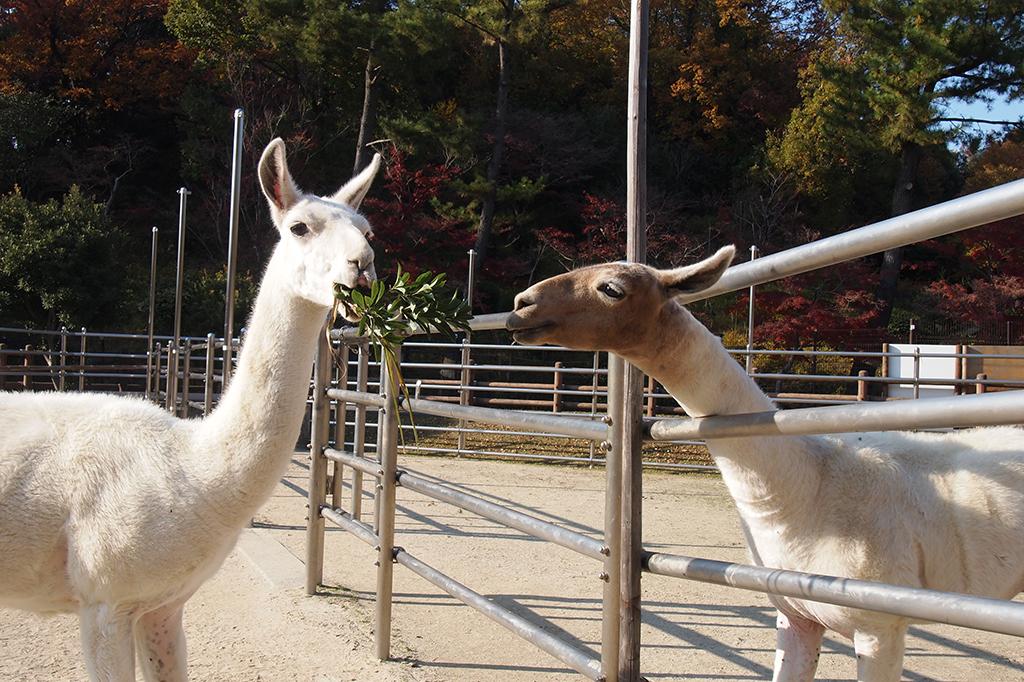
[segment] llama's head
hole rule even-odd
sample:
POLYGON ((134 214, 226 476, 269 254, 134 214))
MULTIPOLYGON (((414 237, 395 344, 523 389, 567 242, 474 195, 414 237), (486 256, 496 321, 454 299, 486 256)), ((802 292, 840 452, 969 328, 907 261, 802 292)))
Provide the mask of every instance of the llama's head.
MULTIPOLYGON (((284 142, 276 137, 265 149, 259 163, 259 180, 270 207, 272 218, 282 237, 276 252, 283 255, 289 269, 290 285, 297 295, 323 306, 332 306, 334 302, 334 285, 340 284, 350 288, 367 285, 375 279, 374 253, 367 240, 372 234, 369 223, 357 210, 368 191, 380 165, 380 155, 375 155, 370 165, 330 196, 319 196, 302 192, 294 182, 287 166, 284 142)), ((351 312, 346 310, 344 314, 351 321, 356 321, 351 312)))
POLYGON ((517 342, 527 345, 554 344, 582 350, 605 350, 627 355, 635 349, 648 345, 657 331, 662 310, 678 295, 696 293, 712 286, 730 265, 735 253, 735 246, 726 246, 710 257, 697 263, 679 268, 660 270, 642 264, 614 263, 585 267, 541 281, 516 296, 514 310, 506 324, 517 342))

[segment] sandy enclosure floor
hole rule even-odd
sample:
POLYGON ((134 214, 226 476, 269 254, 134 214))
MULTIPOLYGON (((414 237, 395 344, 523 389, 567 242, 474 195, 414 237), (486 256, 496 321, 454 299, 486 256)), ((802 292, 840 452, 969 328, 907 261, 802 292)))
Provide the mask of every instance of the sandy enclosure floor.
MULTIPOLYGON (((238 550, 187 605, 185 629, 189 640, 191 676, 195 680, 367 680, 556 682, 584 679, 467 606, 461 605, 401 566, 396 566, 392 650, 396 661, 378 664, 372 657, 373 550, 328 523, 324 593, 307 599, 298 585, 304 553, 304 498, 308 472, 307 458, 298 454, 276 493, 256 518, 257 535, 286 556, 293 586, 268 583, 258 556, 238 550)), ((399 488, 396 543, 426 562, 529 619, 596 651, 599 646, 601 581, 597 562, 399 488)), ((774 648, 774 612, 763 595, 645 574, 643 581, 643 673, 649 680, 770 680, 774 648)), ((601 469, 403 456, 399 465, 429 477, 444 478, 461 488, 597 538, 602 524, 604 475, 601 469)), ((648 548, 730 561, 747 561, 736 516, 722 483, 717 477, 649 472, 645 474, 644 535, 648 548)), ((912 627, 903 679, 918 682, 999 682, 1024 679, 1024 654, 1019 639, 945 626, 912 627)), ((75 619, 69 617, 41 618, 0 609, 0 680, 84 680, 75 619)), ((855 680, 855 661, 848 641, 828 636, 819 668, 818 680, 855 680)), ((372 500, 364 496, 365 520, 372 521, 372 500)))

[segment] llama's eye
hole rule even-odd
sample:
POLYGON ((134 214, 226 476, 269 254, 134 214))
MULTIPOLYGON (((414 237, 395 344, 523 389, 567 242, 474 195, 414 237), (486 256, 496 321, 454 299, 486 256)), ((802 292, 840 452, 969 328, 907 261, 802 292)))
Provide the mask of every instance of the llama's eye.
POLYGON ((307 225, 301 222, 298 222, 290 226, 290 230, 295 236, 300 237, 307 235, 310 231, 307 225))
POLYGON ((624 291, 616 285, 611 283, 603 283, 598 288, 599 291, 610 298, 618 300, 624 298, 624 291))

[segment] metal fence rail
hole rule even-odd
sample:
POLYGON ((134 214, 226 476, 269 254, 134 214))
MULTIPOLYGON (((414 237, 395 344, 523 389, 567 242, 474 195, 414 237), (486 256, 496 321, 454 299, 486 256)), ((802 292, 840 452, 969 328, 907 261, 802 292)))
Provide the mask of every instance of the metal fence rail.
MULTIPOLYGON (((787 596, 1024 636, 1024 605, 999 600, 643 551, 636 534, 642 480, 632 466, 641 430, 654 440, 792 435, 914 428, 949 428, 971 425, 1018 424, 1024 421, 1024 403, 1016 392, 885 403, 859 402, 842 406, 687 419, 641 420, 623 400, 625 385, 621 360, 611 357, 607 371, 607 415, 541 415, 420 398, 409 399, 403 407, 417 413, 510 426, 522 433, 546 432, 597 440, 607 453, 605 527, 603 543, 400 469, 396 466, 399 396, 388 396, 386 375, 380 379, 381 396, 349 390, 347 362, 334 390, 328 384, 329 341, 321 340, 315 370, 307 590, 313 594, 323 574, 323 519, 329 519, 374 544, 379 553, 375 634, 378 657, 389 655, 391 564, 397 562, 522 636, 591 679, 636 680, 639 673, 639 600, 634 577, 639 570, 787 596), (394 487, 399 485, 605 562, 600 659, 525 623, 507 610, 416 559, 403 548, 394 546, 394 487), (331 399, 339 401, 337 423, 347 426, 345 402, 380 410, 377 461, 366 460, 363 453, 344 453, 344 439, 332 449, 327 441, 331 399), (324 495, 328 461, 334 461, 334 490, 345 465, 360 473, 378 477, 376 535, 343 508, 337 494, 328 503, 324 495)), ((731 291, 1024 212, 1024 185, 1021 181, 731 268, 708 296, 731 291)), ((506 313, 476 320, 474 328, 502 326, 506 313)), ((350 331, 336 331, 329 335, 343 344, 355 341, 350 331)), ((981 391, 998 382, 961 380, 949 385, 977 385, 981 391)), ((464 372, 474 367, 464 360, 446 369, 464 372)), ((409 369, 437 369, 438 363, 412 363, 409 369)), ((531 365, 529 371, 546 372, 558 369, 531 365)), ((931 381, 915 376, 920 385, 931 381)))

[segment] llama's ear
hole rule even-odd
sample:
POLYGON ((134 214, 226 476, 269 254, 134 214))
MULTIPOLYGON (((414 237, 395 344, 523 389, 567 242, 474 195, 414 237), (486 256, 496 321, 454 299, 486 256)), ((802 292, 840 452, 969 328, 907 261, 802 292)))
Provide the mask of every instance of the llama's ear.
POLYGON ((659 271, 659 275, 663 285, 672 296, 699 292, 710 287, 716 283, 732 262, 735 254, 735 246, 731 245, 720 248, 714 255, 697 263, 670 270, 659 271))
POLYGON ((369 190, 381 164, 381 157, 379 153, 375 153, 371 163, 357 175, 350 180, 334 194, 330 198, 334 201, 345 204, 353 208, 358 209, 369 190))
POLYGON ((281 138, 275 138, 266 147, 261 157, 258 168, 258 174, 262 190, 270 205, 272 216, 276 224, 280 223, 281 217, 301 198, 301 192, 294 182, 288 169, 284 142, 281 138))

